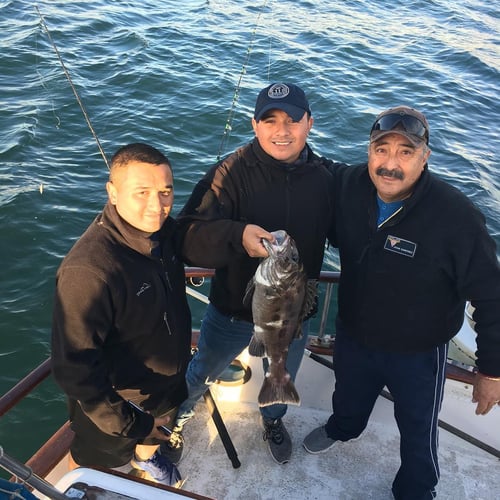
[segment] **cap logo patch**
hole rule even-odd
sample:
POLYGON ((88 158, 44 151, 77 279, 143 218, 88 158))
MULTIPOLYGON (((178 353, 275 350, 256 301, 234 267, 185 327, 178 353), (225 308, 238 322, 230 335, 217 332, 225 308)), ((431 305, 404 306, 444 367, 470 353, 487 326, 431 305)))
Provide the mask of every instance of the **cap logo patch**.
POLYGON ((274 99, 279 99, 284 98, 289 95, 290 91, 289 87, 287 85, 283 84, 274 84, 269 88, 268 93, 268 97, 274 99))

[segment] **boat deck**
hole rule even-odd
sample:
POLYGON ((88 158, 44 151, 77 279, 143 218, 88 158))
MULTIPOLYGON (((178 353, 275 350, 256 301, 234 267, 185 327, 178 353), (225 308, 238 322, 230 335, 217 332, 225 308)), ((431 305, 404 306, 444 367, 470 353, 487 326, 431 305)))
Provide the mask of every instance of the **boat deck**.
MULTIPOLYGON (((391 484, 399 466, 399 435, 393 414, 393 403, 383 396, 379 397, 367 428, 361 437, 348 443, 337 443, 324 454, 310 455, 302 448, 302 439, 314 428, 326 422, 331 412, 331 396, 334 385, 334 372, 330 369, 305 355, 295 383, 301 397, 301 406, 290 406, 284 422, 292 438, 293 450, 291 461, 284 465, 276 464, 268 452, 260 421, 260 413, 256 402, 263 378, 261 359, 249 356, 245 349, 239 359, 251 369, 252 377, 243 385, 214 384, 211 390, 242 465, 235 469, 227 455, 205 402, 198 402, 195 416, 185 427, 185 452, 179 468, 186 481, 181 492, 174 490, 167 495, 164 488, 155 490, 161 498, 202 496, 220 500, 245 499, 251 500, 284 499, 288 500, 343 499, 348 500, 365 499, 388 500, 392 498, 391 484)), ((447 379, 441 414, 440 455, 441 478, 438 488, 438 498, 454 500, 491 500, 499 498, 500 480, 500 407, 495 407, 487 416, 476 416, 471 401, 470 371, 454 380, 447 379), (456 380, 468 380, 468 384, 456 380)), ((71 436, 68 425, 64 425, 27 464, 51 484, 63 486, 69 484, 67 449, 71 436)), ((1 398, 0 412, 5 413, 50 374, 49 358, 1 398)), ((464 321, 463 327, 450 346, 450 356, 458 363, 471 364, 475 335, 471 321, 464 321), (461 359, 460 353, 469 355, 461 359)), ((110 480, 109 491, 133 494, 130 477, 121 478, 119 487, 113 483, 113 478, 107 474, 110 480)), ((338 273, 323 273, 322 278, 327 283, 327 293, 338 279, 338 273)), ((212 271, 189 268, 187 276, 211 276, 212 271)), ((203 302, 209 301, 199 290, 191 290, 190 295, 203 302)), ((152 500, 150 488, 147 497, 135 493, 133 498, 152 500)), ((328 308, 321 316, 321 325, 328 317, 328 308)), ((196 344, 198 332, 193 332, 193 343, 196 344)), ((329 294, 325 293, 325 303, 329 304, 329 294)), ((457 367, 449 365, 450 375, 457 367)), ((75 473, 85 475, 84 468, 75 473)))
MULTIPOLYGON (((212 392, 238 454, 241 466, 235 470, 228 458, 204 402, 197 403, 196 416, 185 426, 186 452, 178 468, 186 479, 184 489, 221 500, 241 499, 256 500, 286 499, 309 500, 332 498, 342 500, 367 499, 388 500, 392 498, 391 484, 399 465, 399 437, 392 411, 392 402, 382 397, 378 401, 367 428, 361 438, 347 443, 338 443, 325 454, 310 455, 302 448, 302 439, 315 427, 324 423, 330 414, 331 394, 334 380, 333 371, 305 356, 297 380, 297 387, 302 399, 301 406, 290 406, 284 421, 291 435, 294 447, 291 461, 284 465, 276 465, 263 442, 259 411, 255 403, 262 379, 259 359, 247 357, 243 360, 251 366, 253 376, 250 382, 236 387, 213 385, 212 392)), ((440 429, 440 456, 441 478, 438 490, 438 499, 469 500, 497 500, 500 489, 500 464, 499 459, 451 433, 440 429)), ((475 406, 470 402, 471 386, 448 379, 441 419, 498 449, 500 448, 500 407, 482 417, 473 415, 475 406)))

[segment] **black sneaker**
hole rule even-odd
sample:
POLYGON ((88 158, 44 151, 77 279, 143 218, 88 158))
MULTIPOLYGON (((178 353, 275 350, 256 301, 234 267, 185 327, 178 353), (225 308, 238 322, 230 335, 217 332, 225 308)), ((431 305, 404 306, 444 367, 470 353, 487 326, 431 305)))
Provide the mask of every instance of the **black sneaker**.
POLYGON ((160 454, 168 459, 172 464, 177 465, 181 461, 183 453, 184 447, 184 440, 181 427, 175 426, 171 435, 169 441, 165 441, 161 443, 160 448, 160 454))
POLYGON ((279 419, 271 420, 263 419, 263 423, 264 429, 263 438, 268 444, 270 452, 274 460, 279 464, 285 464, 290 460, 292 449, 292 445, 290 437, 280 417, 279 419))
POLYGON ((326 427, 323 425, 312 431, 307 435, 303 441, 303 446, 307 452, 313 454, 317 454, 325 452, 333 446, 336 441, 328 436, 326 431, 326 427))

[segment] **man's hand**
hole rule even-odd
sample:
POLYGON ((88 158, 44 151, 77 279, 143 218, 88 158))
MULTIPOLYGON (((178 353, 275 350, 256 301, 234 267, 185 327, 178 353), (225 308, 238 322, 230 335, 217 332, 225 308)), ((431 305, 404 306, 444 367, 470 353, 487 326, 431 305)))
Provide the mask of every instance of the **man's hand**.
POLYGON ((170 435, 169 435, 159 428, 162 426, 169 428, 171 428, 171 417, 167 415, 168 416, 159 417, 155 418, 153 428, 151 432, 146 438, 153 438, 164 441, 168 441, 170 439, 170 435))
POLYGON ((474 380, 472 402, 477 404, 475 412, 478 415, 485 415, 496 405, 500 405, 500 377, 489 377, 480 373, 477 373, 474 380))
POLYGON ((242 244, 250 257, 260 257, 264 258, 268 256, 268 253, 262 243, 262 238, 270 241, 274 241, 274 236, 260 226, 252 224, 247 224, 243 232, 242 239, 242 244))

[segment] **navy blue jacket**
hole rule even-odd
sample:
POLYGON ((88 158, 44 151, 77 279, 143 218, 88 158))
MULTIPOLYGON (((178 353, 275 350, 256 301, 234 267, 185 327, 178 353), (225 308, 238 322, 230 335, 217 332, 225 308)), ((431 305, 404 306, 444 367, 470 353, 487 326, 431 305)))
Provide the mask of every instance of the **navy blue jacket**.
POLYGON ((464 194, 425 169, 411 197, 405 200, 401 211, 377 229, 377 213, 376 190, 370 179, 366 165, 335 168, 336 235, 334 244, 339 248, 342 267, 339 289, 339 319, 347 332, 365 345, 377 349, 406 352, 423 351, 448 341, 459 331, 464 317, 465 300, 470 300, 475 309, 473 318, 476 322, 478 368, 485 374, 500 376, 500 267, 497 259, 495 242, 488 234, 483 215, 464 194))

